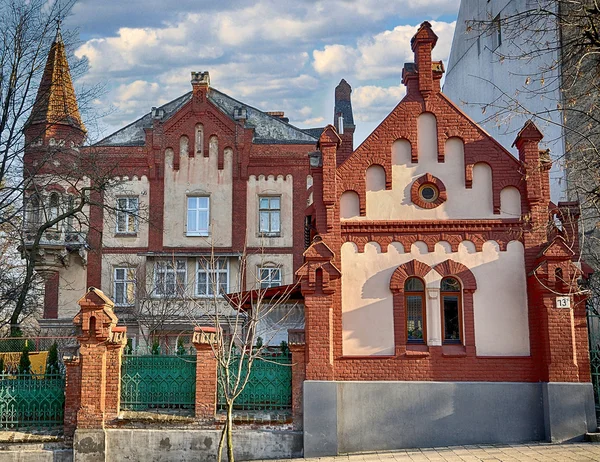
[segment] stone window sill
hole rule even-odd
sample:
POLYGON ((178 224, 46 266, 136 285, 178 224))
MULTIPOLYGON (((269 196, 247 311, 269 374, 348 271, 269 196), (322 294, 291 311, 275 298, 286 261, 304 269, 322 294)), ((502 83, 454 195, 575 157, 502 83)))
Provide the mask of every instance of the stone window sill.
POLYGON ((442 357, 467 357, 466 349, 464 345, 442 345, 442 357))

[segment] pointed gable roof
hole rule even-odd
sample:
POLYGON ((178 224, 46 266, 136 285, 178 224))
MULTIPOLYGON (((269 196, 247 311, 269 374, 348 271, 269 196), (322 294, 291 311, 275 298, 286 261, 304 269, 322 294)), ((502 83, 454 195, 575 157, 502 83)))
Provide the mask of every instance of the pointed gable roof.
POLYGON ((64 45, 59 28, 50 50, 33 108, 26 125, 43 124, 56 124, 69 125, 86 133, 85 127, 81 120, 64 45))

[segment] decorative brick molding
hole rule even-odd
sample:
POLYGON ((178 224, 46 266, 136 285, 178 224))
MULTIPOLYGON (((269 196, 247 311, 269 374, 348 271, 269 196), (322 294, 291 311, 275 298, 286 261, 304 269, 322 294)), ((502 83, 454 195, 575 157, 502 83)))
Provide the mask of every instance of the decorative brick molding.
POLYGON ((399 266, 392 275, 390 282, 390 289, 392 293, 403 292, 404 290, 404 282, 410 277, 414 276, 422 278, 433 269, 432 267, 422 262, 413 259, 413 260, 399 266))
POLYGON ((433 269, 441 275, 442 277, 455 276, 460 279, 462 285, 462 289, 468 291, 475 291, 477 288, 476 280, 472 272, 463 264, 450 259, 449 259, 434 266, 433 269))
POLYGON ((447 195, 445 186, 441 180, 428 173, 415 180, 411 187, 411 201, 418 206, 425 209, 431 209, 439 206, 447 200, 447 195), (437 197, 432 201, 427 201, 422 198, 420 194, 421 188, 427 185, 433 185, 437 191, 437 197))

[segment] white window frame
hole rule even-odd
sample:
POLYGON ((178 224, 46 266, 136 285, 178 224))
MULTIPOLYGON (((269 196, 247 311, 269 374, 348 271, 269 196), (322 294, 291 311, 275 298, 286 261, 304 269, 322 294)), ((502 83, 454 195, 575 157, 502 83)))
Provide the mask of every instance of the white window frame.
POLYGON ((258 225, 259 235, 264 236, 274 236, 276 237, 281 236, 281 206, 282 204, 281 195, 259 195, 258 200, 258 225), (272 208, 270 202, 276 198, 279 202, 279 208, 272 208), (273 216, 278 216, 278 229, 274 229, 273 224, 273 216), (266 208, 261 207, 261 202, 264 200, 268 200, 268 207, 266 208), (268 226, 263 227, 263 213, 267 218, 268 226))
POLYGON ((117 198, 117 211, 116 228, 115 230, 116 234, 137 234, 138 228, 138 222, 137 217, 139 210, 139 196, 124 196, 117 198), (121 201, 125 201, 125 208, 121 208, 121 201), (133 231, 129 229, 131 224, 133 224, 133 231), (123 224, 123 229, 119 226, 121 221, 123 224))
POLYGON ((202 196, 187 196, 186 201, 186 236, 209 236, 210 222, 210 196, 206 195, 202 196), (205 216, 206 222, 206 226, 204 229, 201 224, 201 217, 205 216), (200 206, 200 199, 206 199, 206 206, 200 206), (190 215, 194 212, 195 216, 190 215))
POLYGON ((134 306, 136 297, 135 296, 136 281, 135 274, 136 268, 130 267, 115 267, 114 272, 113 295, 116 306, 134 306), (129 301, 127 300, 128 288, 131 287, 133 292, 133 300, 129 301), (124 274, 124 279, 118 279, 118 272, 123 270, 124 274), (121 293, 121 301, 120 303, 118 293, 121 293))
POLYGON ((184 294, 186 290, 187 280, 187 260, 183 259, 179 259, 174 261, 158 260, 154 263, 154 277, 153 296, 157 298, 175 298, 184 294), (167 290, 169 285, 173 285, 173 291, 167 290), (172 277, 172 282, 167 281, 172 277))
POLYGON ((202 298, 214 297, 215 276, 226 274, 226 281, 225 288, 222 292, 218 294, 219 296, 223 293, 228 293, 229 291, 230 278, 229 274, 230 266, 229 259, 225 257, 215 257, 214 259, 202 258, 197 259, 196 264, 195 292, 195 296, 202 298), (200 288, 200 274, 204 275, 204 291, 199 290, 200 288), (224 266, 220 266, 223 262, 224 266))
POLYGON ((259 268, 259 278, 260 288, 262 289, 281 286, 282 284, 282 272, 281 267, 275 266, 266 266, 259 268), (263 271, 268 273, 267 277, 263 277, 263 271), (278 277, 276 278, 272 277, 275 273, 278 277))

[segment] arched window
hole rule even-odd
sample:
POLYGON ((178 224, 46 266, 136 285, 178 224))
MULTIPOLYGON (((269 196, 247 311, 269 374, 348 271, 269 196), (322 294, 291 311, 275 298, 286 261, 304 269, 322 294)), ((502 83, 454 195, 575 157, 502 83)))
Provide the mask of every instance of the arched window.
POLYGON ((442 309, 442 340, 444 344, 462 344, 462 313, 461 286, 459 280, 453 277, 445 277, 442 281, 440 290, 442 309))
POLYGON ((41 221, 41 215, 40 200, 38 194, 33 194, 35 195, 30 196, 28 200, 27 213, 27 225, 32 228, 39 226, 41 221))
MULTIPOLYGON (((53 193, 49 196, 48 205, 48 220, 51 221, 55 220, 59 215, 59 196, 57 193, 53 193)), ((58 225, 56 224, 53 226, 55 227, 58 225)))
POLYGON ((410 277, 405 281, 404 290, 406 317, 406 330, 408 343, 425 343, 426 333, 425 322, 425 296, 424 283, 420 278, 414 277, 410 277))

